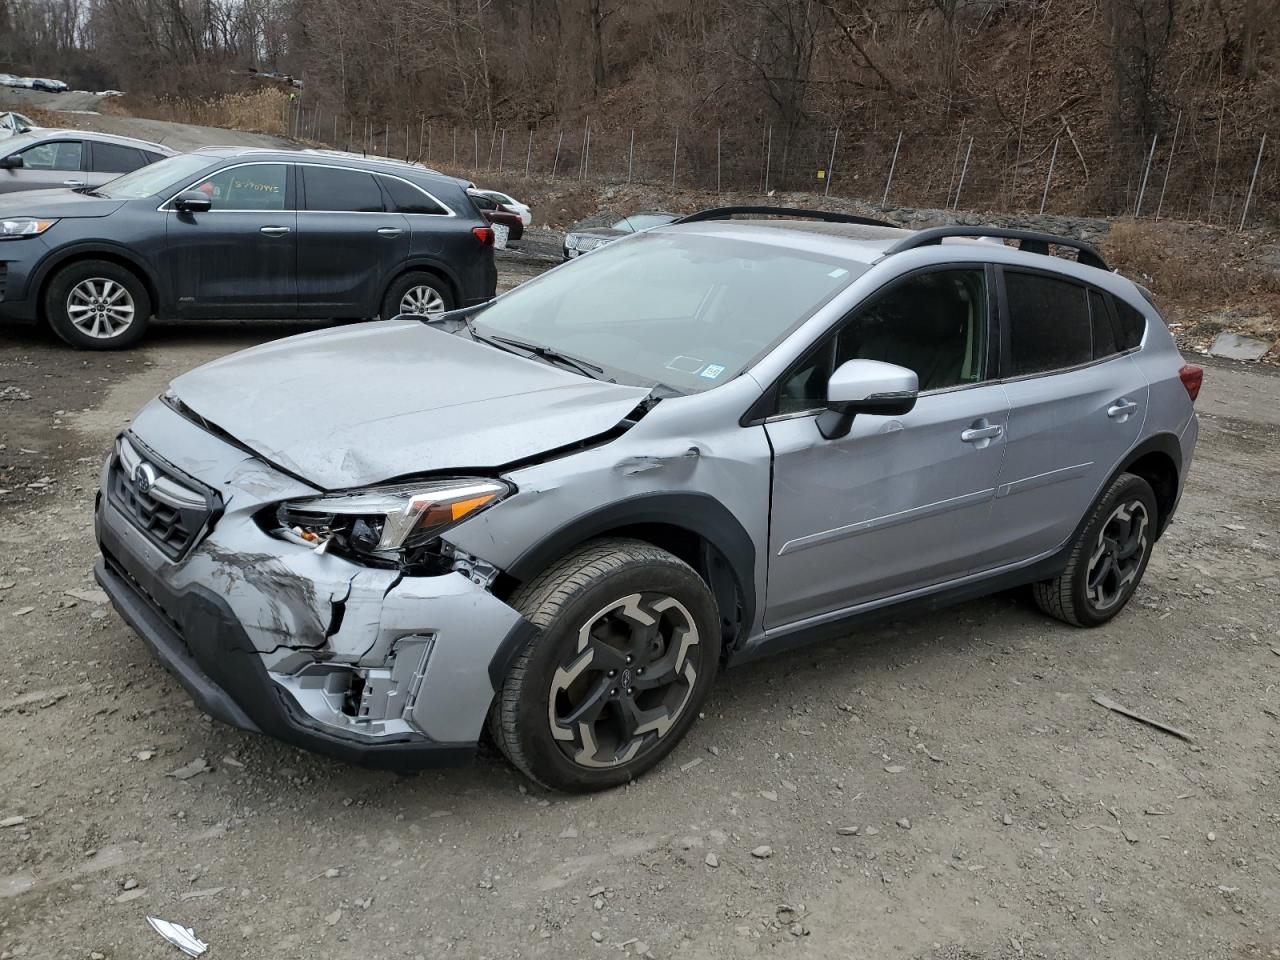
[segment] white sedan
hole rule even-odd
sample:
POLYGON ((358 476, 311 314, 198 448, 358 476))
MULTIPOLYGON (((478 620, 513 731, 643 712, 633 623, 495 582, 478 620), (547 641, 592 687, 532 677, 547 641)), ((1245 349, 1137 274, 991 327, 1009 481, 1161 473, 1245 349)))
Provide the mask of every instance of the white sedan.
POLYGON ((488 197, 498 204, 519 215, 525 227, 530 226, 532 219, 531 210, 529 206, 516 200, 508 195, 497 191, 476 189, 472 192, 488 197))

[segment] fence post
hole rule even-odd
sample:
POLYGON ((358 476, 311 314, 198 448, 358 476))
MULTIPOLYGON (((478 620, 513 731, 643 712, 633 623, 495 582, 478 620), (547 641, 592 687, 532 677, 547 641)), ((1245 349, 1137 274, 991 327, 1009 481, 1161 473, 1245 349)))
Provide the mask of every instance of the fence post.
POLYGON ((590 126, 590 120, 588 116, 584 125, 584 134, 579 161, 579 173, 578 180, 583 180, 585 164, 587 144, 589 136, 590 126))
POLYGON ((717 145, 716 186, 717 195, 721 193, 721 128, 717 127, 717 145))
POLYGON ((1158 134, 1153 135, 1152 143, 1140 187, 1135 208, 1135 219, 1141 218, 1140 217, 1151 165, 1154 157, 1158 134))
POLYGON ((349 124, 348 135, 346 141, 345 148, 348 153, 351 149, 353 139, 354 125, 354 119, 349 116, 349 124))
POLYGON ((335 149, 336 149, 338 141, 338 130, 339 116, 336 112, 334 116, 332 143, 335 149))
POLYGON ((1043 216, 1047 203, 1047 198, 1049 191, 1059 145, 1059 139, 1055 138, 1051 159, 1040 206, 1039 213, 1043 216))
POLYGON ((452 162, 455 168, 458 162, 458 131, 456 125, 452 129, 452 153, 453 157, 452 162))
POLYGON ((480 167, 479 162, 479 147, 478 128, 473 127, 474 154, 473 157, 473 172, 478 171, 480 167))
POLYGON ((839 128, 837 127, 834 132, 831 152, 824 185, 824 197, 828 196, 833 170, 834 162, 839 134, 839 128))
POLYGON ((902 138, 902 131, 899 131, 897 138, 889 172, 887 178, 880 209, 885 211, 887 204, 887 199, 894 172, 902 138))
POLYGON ((558 159, 560 155, 563 138, 563 130, 561 129, 558 136, 551 177, 553 181, 556 175, 556 171, 558 166, 558 159))
POLYGON ((590 127, 588 126, 584 145, 583 168, 582 178, 585 179, 589 177, 589 162, 590 156, 591 134, 590 127))
POLYGON ((1170 152, 1166 169, 1166 173, 1163 182, 1158 202, 1157 211, 1155 219, 1158 221, 1161 215, 1164 198, 1168 183, 1179 134, 1182 111, 1180 110, 1177 116, 1174 135, 1171 143, 1170 152))
POLYGON ((678 156, 679 134, 678 126, 675 130, 673 152, 672 188, 675 189, 676 184, 677 164, 678 156))
POLYGON ((499 172, 503 172, 504 170, 505 149, 506 133, 505 128, 503 128, 501 134, 501 142, 499 152, 499 172))
POLYGON ((971 135, 965 154, 964 162, 961 171, 954 202, 952 207, 953 211, 958 210, 958 205, 962 188, 964 183, 971 154, 974 139, 971 135))
POLYGON ((762 194, 767 196, 769 192, 768 188, 771 164, 772 125, 770 124, 767 131, 767 137, 766 154, 764 175, 762 187, 762 194))
POLYGON ((497 129, 496 125, 492 128, 491 135, 491 141, 489 150, 487 156, 485 169, 487 170, 492 169, 493 154, 497 139, 497 129))
POLYGON ((1240 232, 1244 230, 1251 201, 1259 172, 1267 137, 1268 136, 1264 133, 1261 140, 1257 158, 1244 204, 1239 228, 1240 232))
POLYGON ((530 172, 532 146, 533 134, 533 129, 530 128, 529 133, 526 160, 526 165, 525 178, 528 179, 530 172))
POLYGON ((633 172, 634 150, 635 131, 632 127, 630 134, 630 140, 628 164, 628 174, 627 181, 629 184, 632 180, 633 172))

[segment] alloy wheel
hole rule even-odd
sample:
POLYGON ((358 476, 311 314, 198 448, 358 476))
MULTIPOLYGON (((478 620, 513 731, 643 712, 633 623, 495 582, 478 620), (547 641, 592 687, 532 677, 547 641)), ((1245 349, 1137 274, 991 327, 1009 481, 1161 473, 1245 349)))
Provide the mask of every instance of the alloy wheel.
POLYGON ((127 288, 116 280, 98 277, 91 277, 81 281, 72 288, 67 297, 66 310, 68 318, 76 329, 88 336, 97 339, 110 339, 120 335, 133 323, 136 312, 135 302, 127 288))
POLYGON ((575 649, 555 671, 549 693, 549 720, 551 731, 562 751, 574 762, 584 767, 612 767, 627 763, 653 747, 667 735, 686 708, 702 665, 702 649, 698 628, 688 609, 676 599, 659 593, 638 593, 623 597, 598 611, 580 627, 575 649))
POLYGON ((399 313, 424 316, 434 316, 445 312, 445 301, 439 292, 430 286, 426 285, 418 285, 408 289, 402 297, 399 313))
POLYGON ((1148 548, 1148 516, 1146 508, 1140 500, 1132 500, 1116 506, 1100 530, 1094 552, 1090 561, 1086 585, 1086 595, 1096 610, 1101 612, 1109 609, 1124 599, 1130 586, 1138 576, 1148 548))

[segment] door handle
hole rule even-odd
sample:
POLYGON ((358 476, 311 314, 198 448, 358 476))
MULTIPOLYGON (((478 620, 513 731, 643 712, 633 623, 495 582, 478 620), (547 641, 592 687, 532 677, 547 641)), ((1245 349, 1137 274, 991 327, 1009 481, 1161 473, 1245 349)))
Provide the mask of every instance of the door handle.
POLYGON ((260 228, 260 232, 266 235, 274 237, 282 236, 290 232, 290 228, 285 226, 264 226, 260 228))
POLYGON ((985 421, 981 421, 968 429, 962 431, 961 436, 962 441, 968 443, 975 443, 985 446, 987 442, 1002 435, 1004 428, 1000 425, 985 425, 985 421))
POLYGON ((383 227, 385 228, 378 228, 377 233, 384 237, 393 238, 401 236, 404 231, 398 228, 383 227))
POLYGON ((86 182, 82 180, 69 179, 63 181, 63 186, 74 187, 82 187, 86 185, 86 182))
POLYGON ((1119 399, 1112 405, 1108 407, 1107 412, 1108 417, 1114 419, 1122 419, 1135 412, 1138 407, 1137 403, 1126 398, 1119 399))

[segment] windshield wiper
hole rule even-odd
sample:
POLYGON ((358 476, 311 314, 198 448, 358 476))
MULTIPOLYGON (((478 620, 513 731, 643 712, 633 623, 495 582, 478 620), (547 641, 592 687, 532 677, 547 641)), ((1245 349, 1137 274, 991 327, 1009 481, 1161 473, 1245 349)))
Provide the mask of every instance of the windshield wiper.
POLYGON ((578 359, 546 346, 524 342, 516 339, 495 335, 488 337, 481 336, 482 339, 523 350, 541 359, 572 368, 585 375, 594 379, 603 379, 604 368, 586 361, 578 359))

